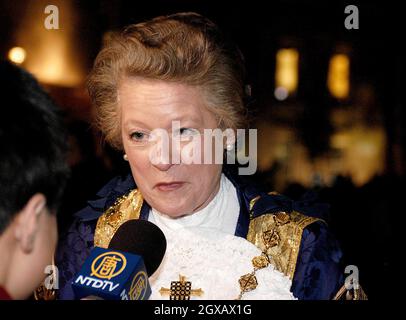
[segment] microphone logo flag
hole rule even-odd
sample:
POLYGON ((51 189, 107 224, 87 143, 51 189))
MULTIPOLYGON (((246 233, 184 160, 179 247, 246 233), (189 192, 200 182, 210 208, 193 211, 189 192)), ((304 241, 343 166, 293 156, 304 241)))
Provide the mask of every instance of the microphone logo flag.
POLYGON ((91 276, 94 276, 98 278, 111 280, 110 279, 117 276, 122 273, 126 266, 127 261, 124 255, 118 252, 106 252, 95 258, 91 266, 91 276))
POLYGON ((135 276, 132 282, 131 287, 129 291, 129 294, 130 300, 143 300, 147 291, 148 277, 145 271, 139 271, 135 276))
POLYGON ((151 290, 144 262, 141 256, 125 252, 95 247, 91 252, 72 282, 72 288, 75 294, 75 298, 78 299, 89 296, 96 296, 108 300, 143 300, 148 299, 151 294, 151 290))

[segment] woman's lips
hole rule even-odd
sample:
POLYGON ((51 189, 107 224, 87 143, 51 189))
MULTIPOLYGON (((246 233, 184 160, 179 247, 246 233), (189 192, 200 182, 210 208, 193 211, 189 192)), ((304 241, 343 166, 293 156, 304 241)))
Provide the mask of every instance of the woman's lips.
POLYGON ((155 189, 156 188, 160 191, 164 191, 164 192, 177 190, 177 189, 181 188, 184 184, 184 182, 172 182, 170 183, 159 183, 155 185, 155 189))

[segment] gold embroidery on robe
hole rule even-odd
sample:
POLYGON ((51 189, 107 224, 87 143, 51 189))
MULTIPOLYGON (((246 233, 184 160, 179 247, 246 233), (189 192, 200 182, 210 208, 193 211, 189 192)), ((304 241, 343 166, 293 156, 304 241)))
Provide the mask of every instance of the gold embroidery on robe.
POLYGON ((358 288, 354 289, 356 288, 347 289, 345 285, 343 285, 339 290, 333 299, 334 300, 368 300, 368 297, 361 286, 359 285, 358 284, 358 288))
POLYGON ((44 301, 55 300, 56 300, 56 292, 57 290, 54 285, 59 282, 58 281, 58 273, 55 262, 55 255, 53 255, 51 266, 52 266, 52 273, 50 273, 44 281, 34 290, 33 295, 34 300, 44 301))
MULTIPOLYGON (((289 214, 285 212, 281 212, 264 214, 256 218, 252 218, 249 225, 247 240, 251 242, 264 252, 266 252, 275 268, 293 280, 302 237, 303 230, 309 225, 317 221, 323 221, 320 219, 306 216, 294 211, 289 214)), ((258 196, 250 204, 250 209, 252 212, 252 207, 259 198, 258 196)))
MULTIPOLYGON (((303 232, 304 228, 320 219, 305 216, 295 211, 289 214, 282 212, 274 214, 265 214, 255 218, 251 218, 247 239, 263 251, 267 253, 276 269, 282 272, 291 279, 293 278, 303 232)), ((142 205, 143 199, 137 188, 128 194, 119 198, 98 220, 95 232, 94 241, 95 246, 107 248, 112 238, 119 227, 125 222, 132 219, 138 219, 142 205)), ((258 196, 250 201, 250 210, 260 197, 258 196)))
POLYGON ((97 222, 94 238, 94 245, 103 248, 107 248, 112 238, 119 227, 126 221, 139 218, 143 200, 142 196, 138 189, 134 189, 128 194, 121 197, 108 209, 99 218, 97 222))
MULTIPOLYGON (((270 261, 276 269, 282 272, 291 279, 293 279, 302 238, 303 230, 309 225, 317 221, 324 221, 320 219, 306 216, 294 211, 289 214, 282 212, 264 214, 256 218, 252 218, 252 209, 255 203, 261 196, 257 196, 250 201, 250 221, 247 239, 269 255, 270 261)), ((119 227, 126 221, 139 218, 143 200, 142 196, 136 188, 128 194, 119 198, 98 220, 95 232, 94 241, 95 246, 107 248, 112 238, 119 227)), ((345 291, 344 285, 334 299, 342 299, 343 295, 346 299, 353 300, 366 300, 367 298, 362 288, 351 296, 348 292, 344 296, 345 291)))

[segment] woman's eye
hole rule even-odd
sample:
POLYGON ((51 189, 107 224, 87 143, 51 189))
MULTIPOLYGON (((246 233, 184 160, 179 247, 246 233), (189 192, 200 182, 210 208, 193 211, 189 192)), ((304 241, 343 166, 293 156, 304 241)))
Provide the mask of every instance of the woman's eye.
POLYGON ((183 136, 190 136, 195 134, 196 132, 196 130, 191 128, 180 128, 180 134, 183 136))
POLYGON ((186 141, 190 141, 200 132, 196 129, 190 128, 180 128, 178 132, 178 133, 180 140, 186 142, 186 141))
POLYGON ((133 132, 130 136, 131 139, 137 141, 144 141, 147 137, 147 135, 146 134, 142 132, 136 131, 137 132, 133 132))

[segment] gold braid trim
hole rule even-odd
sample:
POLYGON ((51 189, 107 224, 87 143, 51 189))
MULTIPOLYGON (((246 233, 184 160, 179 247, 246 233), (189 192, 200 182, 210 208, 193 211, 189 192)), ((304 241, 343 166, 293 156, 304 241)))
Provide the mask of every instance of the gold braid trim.
MULTIPOLYGON (((309 225, 317 221, 324 221, 320 219, 306 216, 294 211, 289 214, 285 212, 269 213, 264 214, 256 218, 251 219, 247 239, 263 251, 267 253, 270 260, 276 269, 283 273, 291 279, 293 279, 302 238, 303 230, 309 225)), ((250 204, 250 209, 252 212, 252 207, 259 198, 257 196, 250 204)))
POLYGON ((347 289, 345 285, 343 285, 336 294, 333 300, 368 300, 368 297, 361 286, 359 285, 355 288, 347 289))
MULTIPOLYGON (((127 194, 117 199, 115 203, 100 216, 97 223, 94 238, 94 245, 103 248, 108 248, 111 239, 119 227, 125 222, 132 219, 138 219, 139 217, 143 201, 143 199, 138 189, 134 189, 127 194)), ((55 290, 46 288, 43 282, 34 292, 34 300, 55 300, 56 298, 55 290)), ((55 266, 54 260, 52 265, 55 266)))
POLYGON ((52 273, 34 290, 33 295, 34 300, 43 301, 56 300, 56 292, 58 288, 54 288, 57 283, 58 285, 58 279, 59 275, 56 267, 55 260, 55 253, 52 258, 52 273), (46 283, 47 281, 48 288, 47 289, 46 283), (51 288, 49 288, 50 285, 51 288))
MULTIPOLYGON (((294 211, 291 213, 280 212, 273 214, 265 214, 253 219, 251 216, 247 239, 263 251, 267 253, 276 269, 282 272, 292 280, 294 274, 303 231, 309 225, 321 219, 306 216, 294 211)), ((98 220, 94 237, 94 245, 100 247, 107 248, 112 238, 119 227, 125 222, 132 219, 138 219, 143 202, 143 198, 138 189, 134 189, 130 193, 119 198, 98 220)), ((250 211, 256 201, 261 197, 257 197, 250 201, 250 211)))
POLYGON ((100 216, 97 223, 94 238, 94 246, 105 248, 107 248, 112 238, 119 227, 126 221, 139 218, 141 209, 143 202, 143 198, 138 189, 134 189, 127 194, 117 199, 115 203, 100 216))

